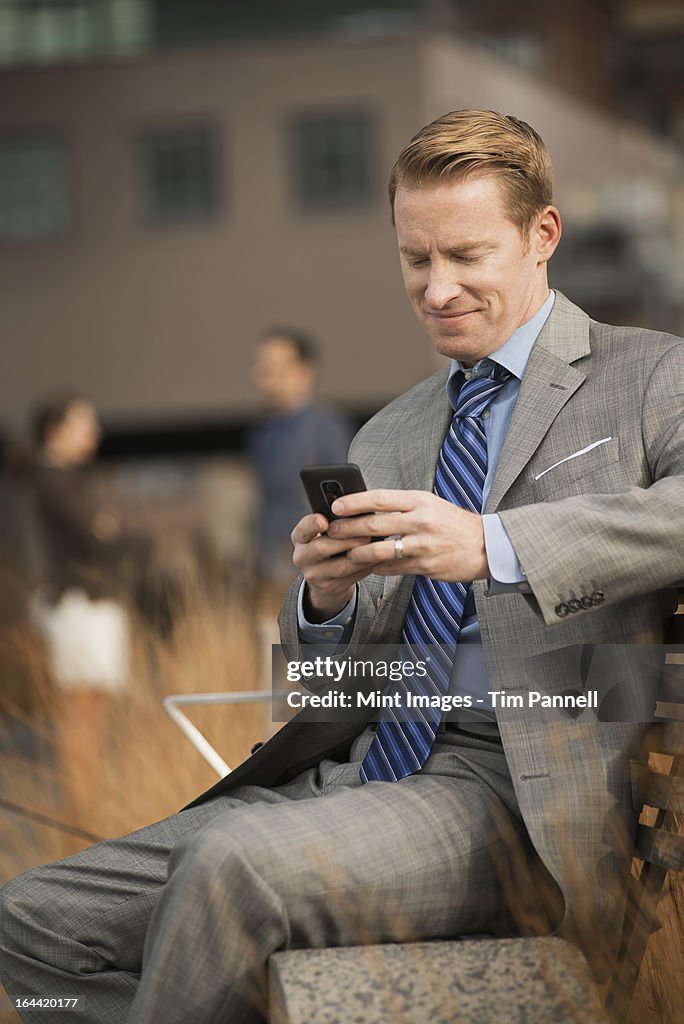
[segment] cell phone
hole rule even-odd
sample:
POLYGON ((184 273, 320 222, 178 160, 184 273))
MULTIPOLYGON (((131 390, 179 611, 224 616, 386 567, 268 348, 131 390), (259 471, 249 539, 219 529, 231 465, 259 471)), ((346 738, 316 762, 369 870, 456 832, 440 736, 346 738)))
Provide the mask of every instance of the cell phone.
POLYGON ((356 493, 367 490, 360 468, 355 463, 305 466, 300 471, 300 476, 313 512, 324 515, 330 521, 339 518, 331 510, 332 502, 346 494, 356 493))

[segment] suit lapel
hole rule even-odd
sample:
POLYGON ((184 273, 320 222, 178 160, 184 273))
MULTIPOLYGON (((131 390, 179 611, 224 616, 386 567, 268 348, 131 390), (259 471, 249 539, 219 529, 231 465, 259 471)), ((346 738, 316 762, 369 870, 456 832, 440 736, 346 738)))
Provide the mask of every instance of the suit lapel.
POLYGON ((446 391, 446 385, 448 378, 448 369, 433 377, 433 385, 428 397, 402 425, 399 442, 400 458, 399 470, 402 489, 432 491, 438 455, 452 415, 452 411, 446 391))
MULTIPOLYGON (((446 391, 449 370, 445 369, 433 377, 431 389, 426 399, 416 407, 411 417, 403 421, 399 433, 398 446, 401 456, 399 471, 401 489, 432 491, 437 460, 441 446, 453 413, 446 391)), ((394 620, 403 622, 415 580, 415 576, 391 576, 384 579, 383 600, 386 604, 391 600, 394 620)))
POLYGON ((495 511, 512 485, 529 462, 558 414, 585 379, 585 373, 570 364, 590 354, 589 333, 590 318, 558 292, 554 307, 531 352, 500 455, 486 506, 487 513, 495 511))
POLYGON ((529 462, 559 412, 585 379, 585 375, 543 349, 535 347, 528 363, 502 448, 487 502, 486 512, 494 512, 506 493, 529 462))

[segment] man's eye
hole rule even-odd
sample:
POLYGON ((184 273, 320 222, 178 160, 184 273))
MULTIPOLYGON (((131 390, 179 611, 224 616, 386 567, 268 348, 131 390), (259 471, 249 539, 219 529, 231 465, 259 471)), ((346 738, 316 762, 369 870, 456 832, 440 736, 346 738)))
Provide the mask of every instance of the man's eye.
POLYGON ((413 258, 408 261, 408 265, 413 268, 414 267, 418 267, 426 264, 429 261, 425 258, 413 258))

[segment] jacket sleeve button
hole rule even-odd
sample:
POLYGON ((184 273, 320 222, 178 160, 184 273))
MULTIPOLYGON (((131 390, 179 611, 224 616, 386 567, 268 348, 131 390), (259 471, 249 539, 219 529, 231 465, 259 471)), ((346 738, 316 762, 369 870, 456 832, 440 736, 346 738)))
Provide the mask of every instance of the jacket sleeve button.
POLYGON ((570 610, 569 606, 564 602, 560 602, 555 608, 555 612, 558 617, 563 618, 569 614, 570 610))

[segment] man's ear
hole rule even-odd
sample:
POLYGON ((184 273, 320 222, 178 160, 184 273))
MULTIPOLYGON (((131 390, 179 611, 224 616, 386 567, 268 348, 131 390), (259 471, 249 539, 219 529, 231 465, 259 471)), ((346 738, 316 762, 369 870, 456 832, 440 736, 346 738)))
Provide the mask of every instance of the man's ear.
POLYGON ((562 224, 559 211, 555 206, 549 205, 542 210, 538 216, 532 230, 533 246, 538 258, 539 263, 547 262, 553 254, 560 241, 562 233, 562 224))

